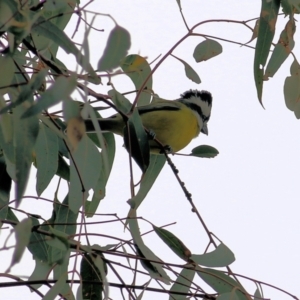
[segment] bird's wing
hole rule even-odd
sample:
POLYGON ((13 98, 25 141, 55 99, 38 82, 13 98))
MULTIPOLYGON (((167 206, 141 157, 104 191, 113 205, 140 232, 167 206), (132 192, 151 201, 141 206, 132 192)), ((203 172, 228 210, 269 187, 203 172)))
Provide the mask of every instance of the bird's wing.
POLYGON ((137 108, 140 115, 145 113, 153 111, 166 110, 175 111, 173 110, 178 110, 180 109, 182 104, 179 102, 175 100, 176 101, 172 101, 160 99, 158 100, 156 100, 149 104, 144 106, 140 106, 137 108))

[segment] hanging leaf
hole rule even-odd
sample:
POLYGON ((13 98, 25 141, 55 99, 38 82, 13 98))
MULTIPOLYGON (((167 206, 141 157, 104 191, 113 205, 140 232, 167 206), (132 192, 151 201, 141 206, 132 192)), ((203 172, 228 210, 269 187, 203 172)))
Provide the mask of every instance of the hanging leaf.
POLYGON ((67 78, 63 76, 59 76, 50 88, 45 91, 41 96, 22 116, 22 118, 26 118, 37 114, 60 102, 62 100, 67 100, 75 88, 77 83, 75 77, 71 77, 67 78))
POLYGON ((99 270, 95 265, 92 258, 92 255, 88 254, 85 254, 82 258, 80 268, 80 275, 83 282, 82 285, 82 295, 81 295, 83 299, 97 299, 102 300, 103 298, 102 299, 103 284, 99 283, 102 282, 101 278, 101 274, 99 270))
POLYGON ((8 269, 5 273, 9 273, 12 266, 13 266, 18 263, 19 263, 28 244, 29 244, 32 226, 32 221, 28 218, 23 220, 15 226, 15 232, 16 244, 12 258, 11 264, 10 265, 8 269))
POLYGON ((295 43, 293 38, 296 30, 295 23, 294 19, 290 19, 287 23, 284 30, 282 31, 278 42, 275 47, 273 51, 270 59, 267 65, 264 78, 267 81, 269 77, 273 77, 280 67, 289 55, 294 47, 295 43))
POLYGON ((150 159, 150 150, 147 133, 145 131, 140 117, 136 108, 133 113, 128 120, 125 128, 124 129, 124 143, 127 150, 131 155, 144 174, 147 169, 149 165, 150 159))
POLYGON ((193 254, 190 258, 198 264, 209 267, 224 267, 229 265, 235 261, 235 257, 234 254, 225 244, 221 243, 214 251, 200 255, 193 254))
POLYGON ((254 76, 257 93, 259 101, 262 105, 263 76, 264 74, 264 69, 270 49, 275 32, 275 27, 278 13, 280 5, 280 0, 262 0, 261 13, 260 12, 258 35, 255 49, 254 66, 254 76))
POLYGON ((57 171, 58 165, 58 142, 57 135, 53 131, 43 124, 40 124, 39 132, 36 143, 34 148, 36 153, 37 173, 37 177, 36 190, 39 197, 46 188, 50 182, 57 171))
POLYGON ((130 217, 132 213, 132 210, 136 210, 140 205, 147 195, 154 183, 162 169, 166 161, 166 159, 164 155, 159 155, 151 154, 150 157, 150 163, 145 173, 142 178, 140 185, 139 191, 138 192, 134 197, 127 201, 128 203, 131 207, 131 209, 128 214, 128 217, 130 217))
MULTIPOLYGON (((0 58, 1 74, 5 74, 5 76, 0 76, 0 95, 3 94, 5 94, 5 90, 3 88, 4 86, 8 86, 11 84, 14 77, 15 67, 14 62, 11 56, 7 55, 3 56, 1 54, 0 58)), ((0 7, 1 9, 1 5, 0 7)), ((1 24, 1 20, 0 22, 1 24)))
POLYGON ((193 56, 197 62, 205 61, 209 59, 222 53, 222 45, 216 41, 215 40, 207 39, 206 40, 200 43, 195 47, 194 51, 193 56))
POLYGON ((198 84, 202 83, 201 82, 200 78, 196 72, 193 69, 190 65, 183 60, 173 55, 172 56, 178 60, 184 65, 185 73, 187 77, 188 78, 194 82, 198 84))
POLYGON ((187 262, 190 260, 191 255, 191 251, 185 246, 183 242, 172 233, 165 229, 154 226, 153 227, 153 228, 156 233, 169 247, 174 253, 182 259, 187 262))
POLYGON ((219 154, 218 150, 215 148, 211 146, 207 145, 202 145, 192 149, 192 153, 189 155, 192 156, 204 158, 213 158, 219 154))
POLYGON ((151 69, 149 64, 145 58, 139 55, 129 55, 123 59, 121 63, 121 67, 127 76, 131 79, 134 84, 137 91, 139 91, 144 84, 143 90, 140 94, 138 101, 138 106, 142 105, 146 105, 150 103, 152 93, 153 81, 151 74, 151 69), (146 83, 144 86, 145 81, 146 83))
POLYGON ((240 284, 229 276, 222 272, 217 270, 205 268, 196 267, 197 273, 199 276, 201 278, 218 293, 222 294, 225 293, 229 293, 234 289, 238 289, 237 293, 238 297, 239 300, 251 300, 251 298, 240 284))
MULTIPOLYGON (((137 220, 136 215, 132 215, 133 218, 128 220, 129 228, 130 228, 130 232, 134 241, 137 252, 140 257, 148 259, 154 261, 160 261, 160 260, 144 243, 142 239, 137 220)), ((164 270, 161 264, 144 260, 140 260, 140 261, 142 265, 152 278, 160 280, 169 285, 170 283, 170 279, 166 272, 164 270)))
POLYGON ((15 107, 16 107, 22 103, 33 97, 33 92, 39 89, 43 83, 47 74, 48 70, 44 69, 39 72, 33 77, 31 79, 26 85, 22 87, 21 91, 18 96, 14 101, 11 101, 11 103, 0 110, 0 114, 2 114, 15 107))
POLYGON ((108 38, 108 40, 105 48, 103 54, 98 63, 98 71, 109 71, 116 68, 120 66, 121 60, 126 56, 131 45, 131 40, 129 32, 124 28, 117 25, 111 32, 108 38))
POLYGON ((23 114, 26 109, 23 105, 19 105, 19 106, 13 109, 14 141, 14 146, 16 173, 16 204, 19 205, 24 194, 27 183, 29 176, 32 160, 32 153, 38 134, 39 129, 39 125, 37 117, 35 116, 25 119, 21 119, 21 115, 23 114))
POLYGON ((173 284, 170 290, 170 295, 169 300, 182 300, 186 299, 186 296, 174 294, 171 292, 177 292, 181 293, 186 294, 188 293, 191 285, 192 284, 195 273, 195 271, 193 265, 189 265, 185 265, 186 268, 181 269, 183 270, 178 274, 178 276, 176 280, 173 284), (191 270, 186 267, 191 266, 191 270))
POLYGON ((98 150, 92 141, 85 134, 80 141, 77 146, 73 153, 73 158, 70 164, 70 182, 69 203, 70 209, 75 213, 77 213, 79 209, 84 203, 87 197, 87 193, 90 189, 95 187, 99 177, 99 173, 101 169, 101 161, 100 154, 98 150), (85 191, 82 190, 84 187, 85 191))
POLYGON ((291 76, 290 76, 285 79, 284 88, 284 93, 285 101, 287 108, 294 112, 297 119, 299 119, 300 117, 300 66, 299 64, 296 60, 292 63, 291 68, 291 76))

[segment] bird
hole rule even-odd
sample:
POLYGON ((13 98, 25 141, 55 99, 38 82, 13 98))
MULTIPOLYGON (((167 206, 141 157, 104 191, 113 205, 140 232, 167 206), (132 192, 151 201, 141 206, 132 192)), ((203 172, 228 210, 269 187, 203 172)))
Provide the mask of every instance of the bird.
MULTIPOLYGON (((162 146, 167 149, 172 153, 178 152, 184 148, 195 138, 201 133, 208 135, 208 129, 207 124, 211 116, 212 100, 212 96, 210 92, 204 90, 200 91, 196 90, 189 90, 180 95, 180 98, 175 100, 167 100, 158 98, 147 105, 137 107, 137 109, 144 127, 152 137, 149 140, 150 151, 153 155, 162 153, 162 146), (161 145, 158 144, 155 139, 159 141, 161 145)), ((111 132, 115 134, 123 136, 125 126, 125 122, 123 117, 119 112, 107 118, 97 119, 100 127, 103 132, 111 132)), ((95 132, 95 128, 91 119, 85 119, 86 133, 95 132)))

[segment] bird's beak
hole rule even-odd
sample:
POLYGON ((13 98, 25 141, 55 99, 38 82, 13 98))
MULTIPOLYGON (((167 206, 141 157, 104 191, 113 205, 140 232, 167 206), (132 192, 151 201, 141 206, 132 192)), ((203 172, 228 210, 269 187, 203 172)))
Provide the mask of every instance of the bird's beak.
POLYGON ((208 135, 208 128, 206 123, 204 124, 203 125, 203 126, 201 130, 201 132, 207 135, 208 135))

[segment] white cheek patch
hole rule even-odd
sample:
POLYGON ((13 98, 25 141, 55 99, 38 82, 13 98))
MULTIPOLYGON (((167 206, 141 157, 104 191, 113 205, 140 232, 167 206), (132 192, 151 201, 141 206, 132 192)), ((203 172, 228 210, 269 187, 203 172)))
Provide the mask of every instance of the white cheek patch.
POLYGON ((199 106, 201 108, 202 112, 205 117, 209 117, 211 113, 211 105, 209 105, 209 103, 200 99, 197 97, 191 97, 189 100, 190 102, 195 104, 199 106))

